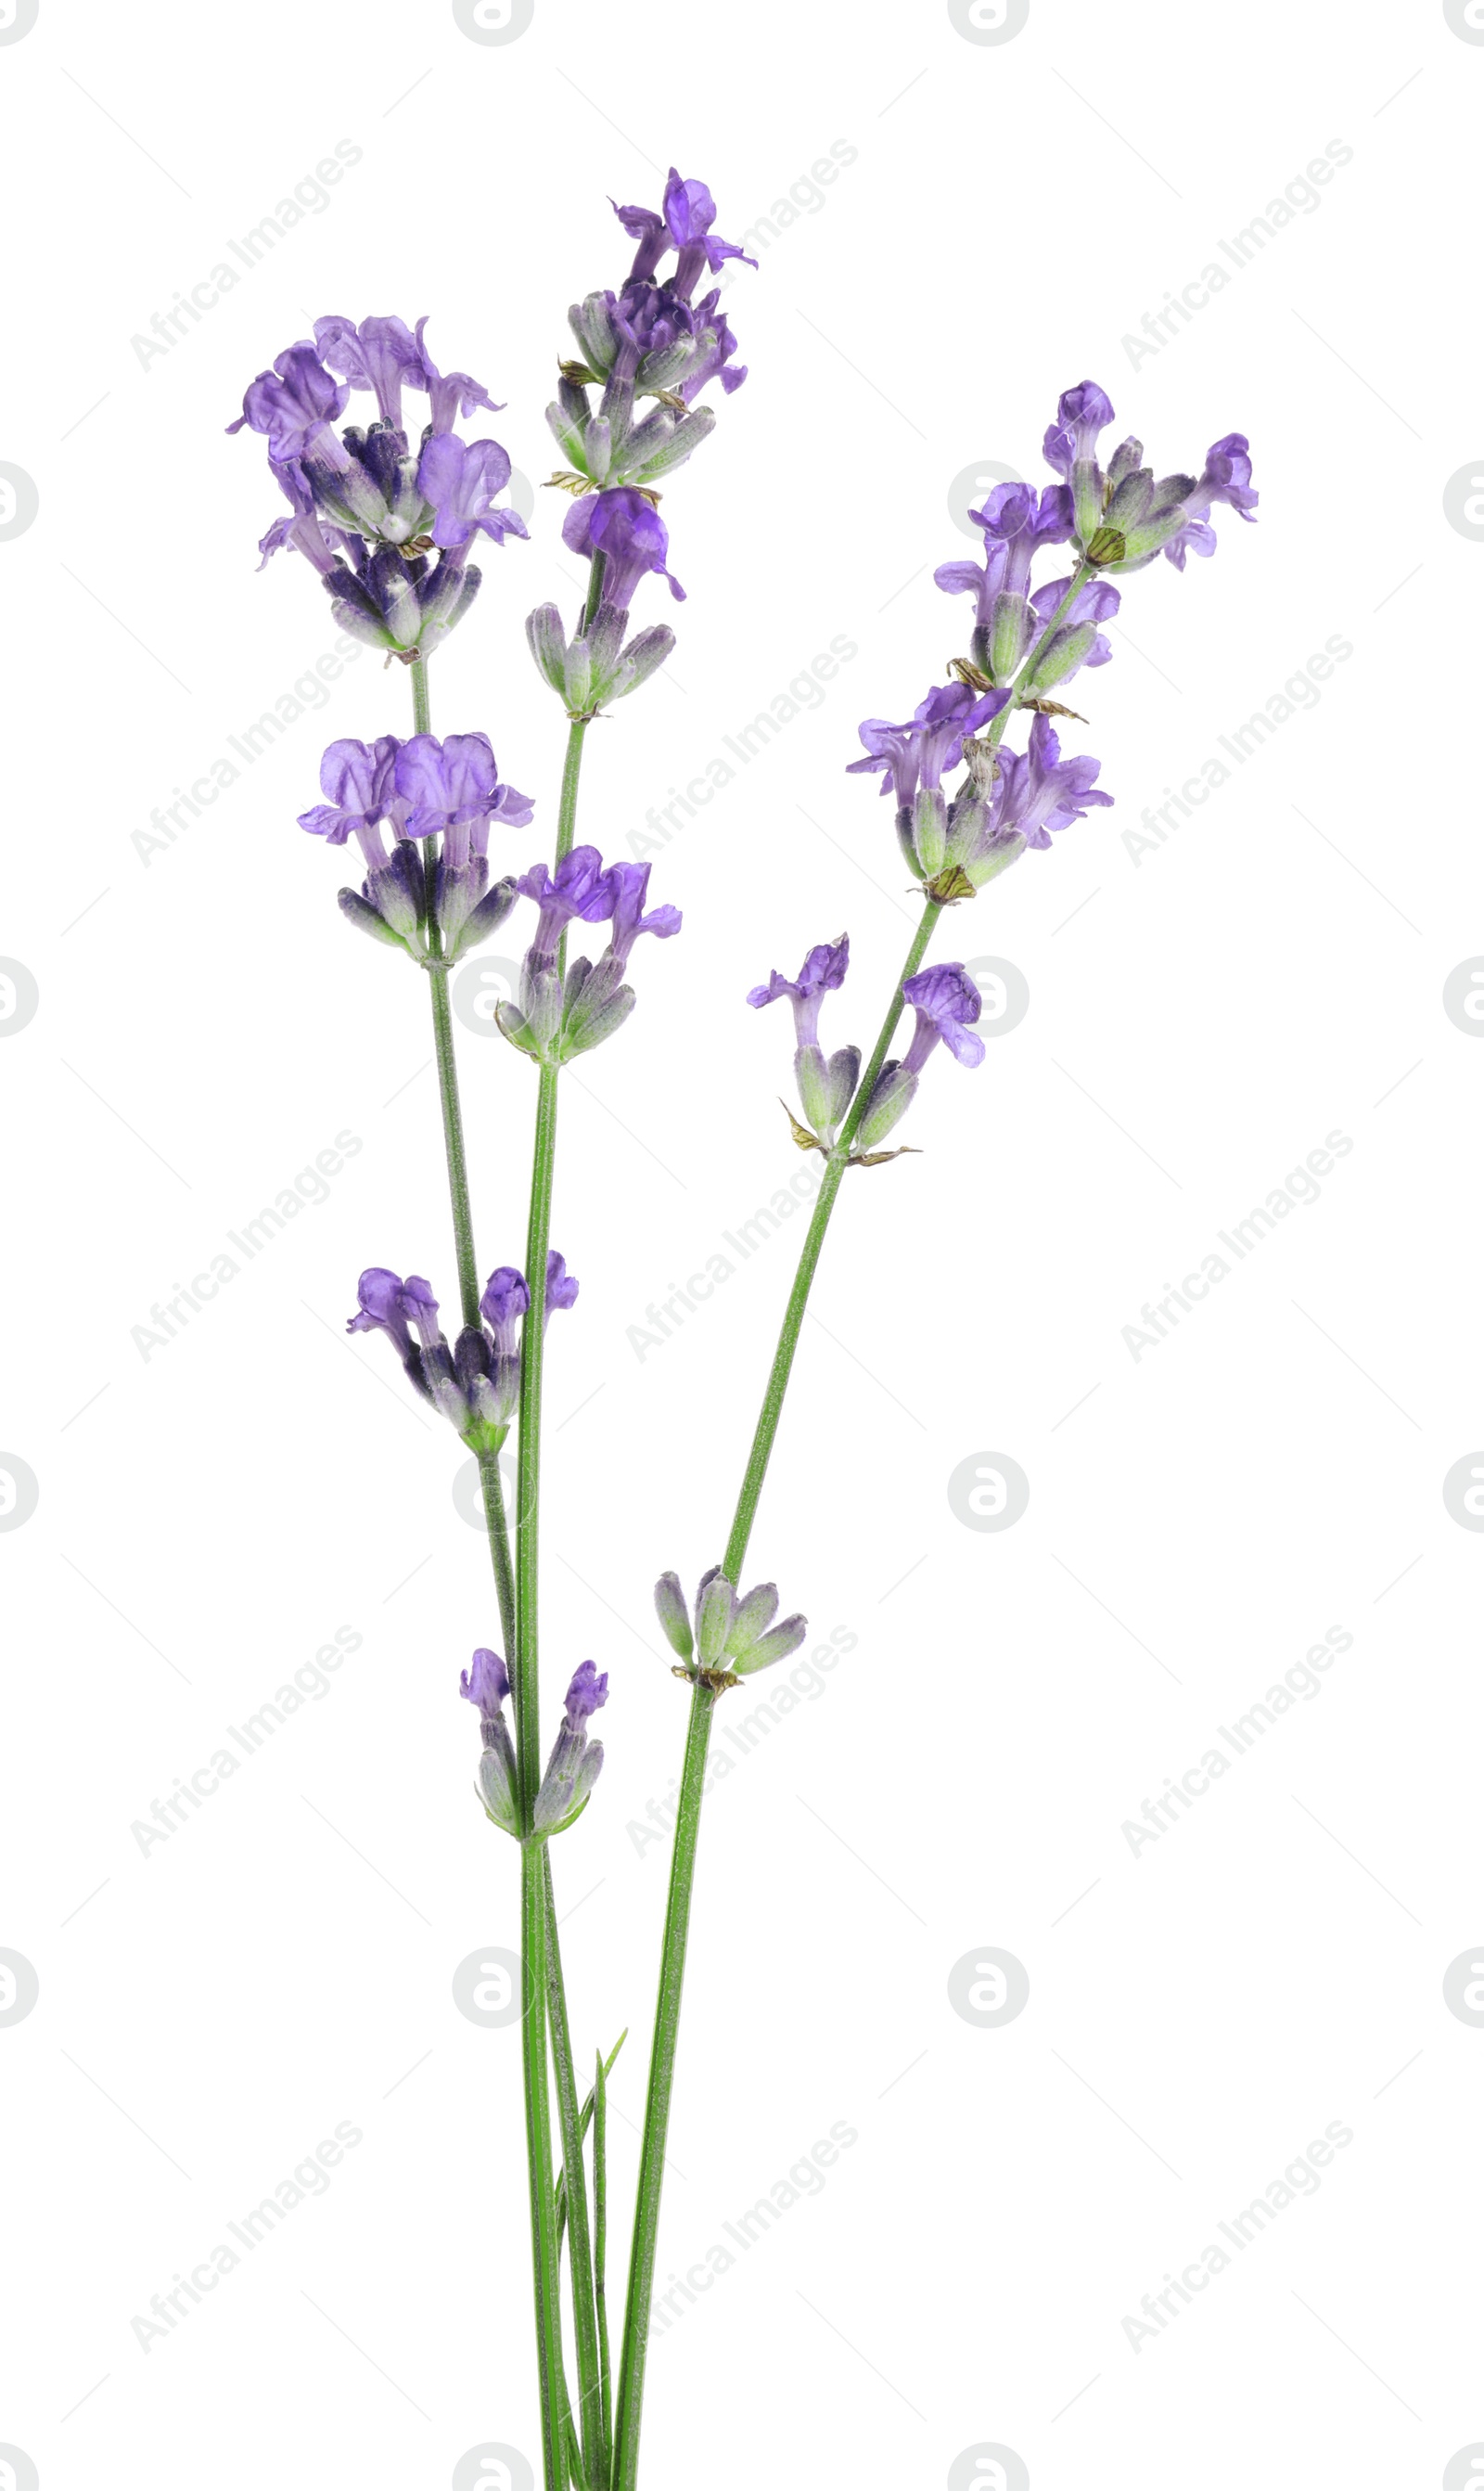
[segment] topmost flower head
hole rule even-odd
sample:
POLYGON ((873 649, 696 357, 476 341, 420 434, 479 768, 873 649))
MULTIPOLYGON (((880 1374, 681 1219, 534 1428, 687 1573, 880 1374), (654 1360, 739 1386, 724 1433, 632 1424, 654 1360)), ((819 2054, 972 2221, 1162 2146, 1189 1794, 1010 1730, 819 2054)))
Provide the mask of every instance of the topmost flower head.
POLYGON ((358 324, 338 314, 315 322, 314 338, 296 341, 249 385, 232 433, 247 425, 267 437, 270 465, 295 514, 274 523, 260 542, 264 560, 285 545, 305 552, 324 579, 342 626, 356 636, 404 657, 428 654, 466 612, 481 577, 466 557, 476 532, 496 542, 527 533, 518 513, 495 500, 509 481, 510 463, 502 446, 489 439, 466 445, 451 427, 477 407, 499 411, 482 385, 464 372, 442 374, 425 350, 425 317, 413 329, 396 315, 372 315, 358 324), (430 420, 414 449, 403 426, 403 393, 409 388, 427 393, 430 420), (378 413, 369 426, 335 427, 353 392, 372 393, 378 413), (431 571, 424 556, 432 548, 441 558, 431 571))
POLYGON ((728 395, 742 383, 746 369, 733 363, 737 341, 719 308, 719 287, 696 301, 695 288, 704 269, 715 273, 730 259, 756 267, 740 247, 714 234, 715 205, 708 187, 671 168, 661 210, 615 203, 615 214, 637 249, 624 287, 591 292, 567 313, 581 358, 563 364, 558 399, 547 409, 547 422, 568 464, 549 481, 573 491, 628 486, 650 491, 693 454, 714 425, 714 413, 694 402, 713 377, 728 395), (655 398, 653 410, 637 418, 637 400, 655 398), (676 263, 661 278, 660 264, 673 249, 676 263), (587 393, 596 384, 603 394, 596 409, 587 393))
POLYGON ((1161 551, 1181 571, 1188 551, 1206 557, 1214 550, 1215 535, 1208 522, 1212 506, 1220 501, 1249 519, 1259 498, 1252 488, 1247 436, 1231 432, 1210 447, 1201 476, 1176 473, 1159 481, 1143 463, 1143 444, 1131 436, 1116 449, 1105 475, 1096 455, 1099 436, 1116 420, 1113 405, 1098 385, 1087 380, 1061 396, 1057 420, 1044 436, 1044 456, 1069 487, 1077 537, 1085 555, 1100 569, 1121 573, 1143 569, 1161 551))
POLYGON ((663 197, 661 212, 612 203, 622 226, 638 247, 629 275, 629 285, 653 282, 661 258, 673 247, 678 262, 665 289, 680 302, 688 304, 703 267, 714 275, 727 259, 736 258, 755 268, 757 264, 737 246, 712 233, 716 214, 714 199, 704 182, 684 179, 672 165, 663 197))

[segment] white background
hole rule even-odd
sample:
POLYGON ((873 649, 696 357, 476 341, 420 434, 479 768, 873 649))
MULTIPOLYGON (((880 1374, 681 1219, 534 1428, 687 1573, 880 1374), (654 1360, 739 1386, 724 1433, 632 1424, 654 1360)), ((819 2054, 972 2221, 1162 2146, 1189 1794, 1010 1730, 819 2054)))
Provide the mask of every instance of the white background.
MULTIPOLYGON (((464 2451, 492 2441, 536 2455, 517 2041, 464 2019, 453 1968, 516 1938, 514 1856, 470 1796, 478 1731, 455 1685, 473 1644, 497 1638, 480 1540, 456 1513, 457 1447, 404 1393, 385 1343, 340 1337, 365 1263, 453 1276, 420 979, 344 927, 335 860, 295 829, 331 736, 408 731, 406 681, 366 653, 200 820, 144 863, 132 838, 333 645, 309 567, 254 544, 279 506, 253 436, 225 439, 247 381, 319 313, 433 315, 428 341, 509 409, 491 424, 535 485, 557 463, 542 415, 568 303, 628 263, 606 195, 655 203, 672 159, 711 184, 733 238, 794 192, 725 299, 752 370, 664 498, 686 602, 672 669, 590 736, 581 831, 610 855, 833 639, 856 646, 821 702, 797 718, 655 861, 684 937, 640 953, 630 1027, 565 1087, 554 1235, 583 1282, 552 1330, 546 1712, 589 1655, 612 1673, 597 1802, 556 1859, 578 2049, 634 2033, 614 2077, 616 2219, 631 2178, 663 1897, 663 1849, 631 1832, 679 1766, 684 1708, 649 1606, 673 1564, 689 1582, 719 1555, 802 1216, 642 1359, 627 1333, 799 1167, 778 1107, 791 1038, 782 1013, 753 1016, 744 990, 848 925, 854 964, 825 1021, 831 1043, 874 1032, 915 903, 871 780, 846 779, 858 719, 906 714, 968 636, 932 566, 971 553, 948 490, 968 466, 1040 474, 1058 392, 1091 373, 1157 467, 1197 467, 1208 440, 1248 432, 1260 523, 1128 583, 1114 662, 1073 690, 1118 808, 1059 835, 945 929, 952 950, 1012 960, 1032 1007, 974 1074, 931 1066, 908 1133, 924 1155, 850 1178, 807 1326, 748 1576, 858 1640, 707 1806, 660 2281, 771 2188, 835 2122, 858 2132, 826 2187, 788 2212, 651 2356, 645 2477, 655 2488, 880 2481, 931 2487, 967 2448, 1013 2449, 1036 2488, 1438 2483, 1479 2442, 1479 2033, 1443 2002, 1445 1967, 1484 1938, 1478 1887, 1477 1575, 1484 1545, 1444 1509, 1443 1474, 1484 1439, 1476 1317, 1478 1048, 1442 1009, 1443 979, 1484 937, 1466 701, 1482 547, 1449 525, 1443 488, 1480 459, 1471 298, 1458 237, 1484 53, 1438 9, 1103 10, 1037 0, 1013 40, 975 43, 943 10, 760 6, 742 18, 538 3, 507 45, 471 41, 447 9, 317 9, 228 21, 179 5, 144 15, 47 1, 1 52, 11 305, 0 454, 36 480, 40 513, 0 555, 9 639, 8 866, 0 952, 31 971, 40 1008, 4 1046, 12 1316, 1 1440, 36 1474, 40 1503, 1 1542, 7 1608, 1 1941, 35 1966, 40 2001, 0 2033, 8 2140, 0 2438, 44 2485, 448 2484, 464 2451), (345 2121, 363 2132, 329 2189, 142 2350, 130 2323, 345 2121), (1353 2132, 1305 2196, 1152 2339, 1128 2340, 1142 2299, 1330 2124, 1353 2132), (1335 1625, 1353 1647, 1222 1780, 1136 1858, 1120 1829, 1335 1625), (1130 1353, 1139 1315, 1334 1130, 1353 1145, 1326 1180, 1155 1349, 1130 1353), (166 1346, 142 1358, 131 1332, 347 1130, 363 1146, 329 1187, 166 1346), (130 1832, 346 1625, 364 1639, 269 1745, 146 1857, 130 1832), (310 215, 168 350, 142 365, 132 339, 344 139, 363 152, 310 215), (1122 837, 1332 639, 1350 645, 1315 701, 1137 862, 1122 837), (1353 152, 1307 207, 1154 354, 1123 343, 1333 141, 1353 152), (947 1498, 954 1469, 983 1451, 1012 1456, 1031 1482, 1026 1515, 1003 1534, 967 1529, 947 1498), (953 2010, 950 1968, 974 1949, 1013 1952, 1031 2002, 984 2031, 953 2010)), ((488 730, 506 776, 539 801, 501 861, 549 851, 562 732, 522 619, 549 594, 572 610, 575 568, 538 493, 531 544, 488 552, 483 597, 432 676, 435 727, 488 730)), ((481 1267, 520 1258, 530 1070, 494 1039, 459 1033, 481 1267)))

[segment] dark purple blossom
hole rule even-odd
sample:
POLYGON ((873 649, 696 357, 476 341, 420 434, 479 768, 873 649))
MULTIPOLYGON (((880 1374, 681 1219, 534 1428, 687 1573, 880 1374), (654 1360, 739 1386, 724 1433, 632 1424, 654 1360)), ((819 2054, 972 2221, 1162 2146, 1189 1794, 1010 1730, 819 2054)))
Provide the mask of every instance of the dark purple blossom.
POLYGON ((944 773, 957 766, 962 756, 964 739, 1004 708, 1008 693, 998 689, 976 695, 971 686, 955 683, 932 689, 907 722, 894 725, 883 719, 862 720, 858 732, 867 756, 846 766, 849 773, 883 773, 882 794, 894 793, 899 807, 910 806, 919 787, 936 791, 944 773))
POLYGON ((394 757, 394 786, 407 806, 404 835, 421 838, 442 833, 451 862, 465 863, 470 847, 477 856, 486 853, 489 825, 496 820, 515 828, 530 823, 534 809, 533 801, 500 780, 488 737, 475 733, 439 738, 418 734, 401 745, 394 757))
POLYGON ((608 1679, 591 1660, 582 1662, 568 1685, 563 1717, 535 1803, 533 1822, 535 1832, 547 1835, 564 1831, 585 1806, 603 1764, 602 1744, 589 1740, 588 1723, 592 1716, 607 1700, 608 1679))
POLYGON ((747 993, 746 1002, 756 1010, 787 994, 792 1001, 797 1043, 800 1048, 818 1045, 818 1021, 825 994, 842 986, 849 965, 849 937, 844 933, 836 942, 817 944, 807 954, 797 979, 792 981, 773 969, 766 985, 757 985, 747 993))
POLYGON ((917 1011, 917 1027, 902 1069, 911 1075, 919 1073, 936 1044, 941 1040, 959 1063, 974 1069, 984 1061, 985 1044, 971 1028, 980 1015, 981 995, 961 963, 939 963, 905 981, 902 999, 917 1011))
POLYGON ((356 538, 335 524, 327 530, 319 519, 315 499, 300 458, 276 460, 270 456, 270 468, 291 507, 292 515, 273 522, 259 542, 261 570, 276 551, 285 548, 300 550, 323 576, 333 570, 336 553, 357 551, 356 538))
POLYGON ((503 1708, 510 1693, 510 1680, 503 1657, 488 1648, 479 1648, 473 1655, 471 1670, 460 1674, 460 1694, 480 1708, 481 1735, 479 1787, 487 1814, 498 1827, 518 1838, 521 1832, 517 1760, 503 1708))
POLYGON ((339 315, 331 315, 315 321, 315 340, 321 359, 352 388, 373 391, 382 422, 399 431, 402 424, 401 395, 404 385, 427 387, 427 375, 421 345, 421 321, 417 337, 397 315, 373 315, 357 324, 339 315))
POLYGON ((1206 559, 1215 550, 1215 532, 1209 523, 1210 510, 1219 503, 1231 508, 1249 523, 1260 497, 1251 487, 1251 463, 1247 436, 1232 432, 1208 449, 1203 473, 1183 501, 1187 523, 1161 547, 1167 558, 1178 570, 1183 571, 1187 552, 1206 559))
POLYGON ((406 556, 388 544, 373 552, 363 568, 353 571, 339 559, 324 579, 338 627, 368 645, 409 659, 413 654, 429 657, 466 615, 481 584, 482 572, 465 562, 462 549, 447 550, 432 570, 422 555, 406 556))
POLYGON ((386 851, 380 840, 368 845, 364 834, 392 817, 397 836, 406 835, 395 815, 395 769, 399 748, 397 738, 386 736, 369 745, 353 738, 338 739, 326 748, 320 766, 320 784, 327 801, 297 817, 301 828, 334 845, 343 845, 352 832, 360 837, 368 864, 386 864, 386 851))
POLYGON ((501 1656, 487 1648, 478 1648, 473 1652, 471 1669, 460 1674, 460 1694, 467 1700, 477 1704, 482 1715, 496 1716, 510 1693, 510 1682, 505 1661, 501 1656))
POLYGON ((1000 753, 1000 773, 995 785, 993 820, 999 833, 1019 832, 1028 846, 1043 849, 1051 845, 1051 834, 1084 817, 1088 809, 1112 806, 1112 796, 1094 786, 1101 763, 1088 755, 1062 760, 1060 740, 1047 717, 1037 714, 1033 722, 1026 754, 1000 753))
POLYGON ((592 1660, 586 1660, 580 1664, 570 1682, 567 1692, 565 1716, 568 1726, 574 1729, 606 1703, 609 1684, 607 1674, 599 1673, 592 1660))
POLYGON ((481 1315, 493 1334, 495 1345, 505 1356, 518 1353, 520 1322, 530 1307, 530 1292, 523 1274, 513 1267, 499 1267, 488 1278, 480 1303, 481 1315))
POLYGON ((335 381, 324 367, 313 344, 304 339, 284 350, 276 360, 273 369, 259 373, 245 394, 243 414, 225 428, 229 434, 247 426, 267 436, 270 459, 280 462, 300 457, 322 431, 338 418, 350 394, 346 385, 335 381))
POLYGON ((613 911, 612 876, 603 867, 599 851, 593 847, 579 844, 559 865, 554 877, 543 864, 537 864, 515 882, 516 893, 535 901, 540 914, 530 952, 553 959, 564 928, 574 919, 589 923, 605 921, 613 911))
POLYGON ((1096 445, 1102 431, 1114 421, 1114 408, 1103 391, 1093 382, 1087 381, 1062 394, 1059 403, 1057 421, 1044 435, 1043 452, 1047 461, 1070 487, 1077 534, 1085 545, 1102 523, 1105 481, 1096 457, 1096 445))
MULTIPOLYGON (((464 1443, 477 1452, 498 1451, 518 1407, 524 1325, 530 1309, 530 1290, 525 1276, 513 1267, 501 1267, 490 1275, 480 1301, 480 1322, 463 1326, 451 1349, 438 1324, 438 1306, 426 1282, 413 1275, 404 1282, 393 1273, 376 1268, 363 1274, 359 1287, 361 1310, 348 1325, 349 1331, 382 1330, 392 1338, 411 1382, 452 1423, 464 1443)), ((563 1256, 548 1255, 546 1314, 575 1304, 578 1283, 567 1273, 563 1256)))
POLYGON ((555 1249, 548 1249, 545 1299, 545 1318, 547 1325, 554 1311, 570 1310, 577 1301, 580 1285, 576 1277, 567 1272, 565 1257, 555 1249))
POLYGON ((683 179, 673 166, 664 191, 662 213, 635 206, 615 206, 616 216, 637 248, 628 284, 652 282, 667 248, 675 248, 678 262, 667 288, 681 303, 688 303, 704 267, 714 274, 728 258, 742 259, 748 266, 757 266, 740 248, 712 233, 716 212, 713 197, 703 182, 683 179))
POLYGON ((647 932, 666 940, 682 929, 682 911, 666 902, 646 913, 645 904, 651 871, 651 864, 620 861, 607 870, 612 905, 612 927, 608 949, 618 968, 623 971, 636 937, 647 932))
POLYGON ((433 433, 423 445, 417 471, 417 486, 435 515, 430 535, 440 549, 466 545, 476 531, 481 531, 500 544, 508 535, 527 538, 525 522, 512 508, 494 508, 495 496, 507 486, 510 473, 510 458, 500 445, 489 440, 467 445, 450 432, 433 433))
POLYGON ((994 488, 981 511, 970 513, 983 528, 987 558, 997 544, 1004 549, 982 655, 977 642, 974 651, 975 662, 997 682, 1006 682, 1016 673, 1030 648, 1034 631, 1028 590, 1033 559, 1042 549, 1068 542, 1073 533, 1072 495, 1065 485, 1047 486, 1038 498, 1033 487, 1016 482, 994 488))
POLYGON ((673 598, 683 600, 685 593, 667 569, 668 532, 650 499, 636 488, 624 486, 587 496, 574 503, 564 520, 563 539, 569 549, 587 558, 600 553, 604 559, 602 601, 626 612, 640 578, 653 571, 668 580, 673 598))

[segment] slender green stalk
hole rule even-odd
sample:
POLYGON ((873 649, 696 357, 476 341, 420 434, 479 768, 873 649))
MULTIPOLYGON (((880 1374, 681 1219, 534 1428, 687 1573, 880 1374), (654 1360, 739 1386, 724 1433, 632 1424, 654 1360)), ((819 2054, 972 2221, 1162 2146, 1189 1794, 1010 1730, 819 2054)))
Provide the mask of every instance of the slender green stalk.
MULTIPOLYGON (((521 1869, 523 1948, 534 1992, 523 2022, 523 2066, 546 2491, 567 2491, 567 2444, 576 2448, 563 2365, 560 2297, 560 2238, 552 2176, 551 2123, 546 2046, 548 2014, 566 2036, 567 2018, 548 1858, 530 1838, 540 1777, 538 1652, 539 1493, 546 1275, 557 1123, 557 1073, 542 1068, 538 1079, 525 1267, 532 1303, 523 1329, 517 1462, 514 1633, 509 1638, 524 1841, 521 1869)), ((587 2333, 591 2267, 586 2287, 578 2283, 576 2202, 586 2236, 585 2172, 579 2146, 574 2167, 567 2165, 566 2215, 573 2237, 574 2309, 583 2408, 583 2447, 587 2447, 593 2344, 587 2333)), ((556 864, 572 849, 586 719, 570 721, 559 801, 556 864)), ((584 621, 596 611, 604 565, 594 557, 584 621)), ((491 1552, 499 1540, 491 1520, 491 1552)))
MULTIPOLYGON (((705 1774, 716 1694, 698 1683, 693 1689, 679 1793, 630 2261, 616 2423, 614 2491, 631 2491, 636 2479, 640 2421, 661 2196, 705 1774)), ((781 1413, 812 1282, 854 1137, 888 1050, 903 1007, 901 986, 920 965, 942 908, 929 899, 907 956, 876 1043, 820 1188, 787 1305, 723 1560, 723 1572, 738 1583, 781 1413)))
POLYGON ((588 2491, 607 2491, 594 2273, 580 2119, 557 1930, 549 1844, 541 1844, 547 1933, 546 1989, 562 2146, 573 2323, 578 2367, 578 2435, 588 2491))
MULTIPOLYGON (((619 2384, 612 2491, 635 2491, 642 2405, 660 2205, 706 1766, 715 1694, 699 1683, 693 1688, 678 1802, 637 2195, 619 2384)), ((785 1312, 726 1547, 722 1571, 738 1587, 775 1438, 807 1302, 854 1138, 879 1076, 903 1008, 902 985, 921 965, 942 907, 929 898, 818 1195, 785 1312)), ((1064 595, 1011 687, 1011 696, 990 723, 983 741, 994 749, 1023 699, 1037 663, 1092 571, 1080 561, 1064 595)))
POLYGON ((606 2301, 606 2072, 600 2049, 596 2053, 596 2069, 592 2099, 594 2104, 594 2261, 596 2307, 598 2341, 600 2420, 604 2454, 604 2485, 610 2478, 612 2459, 611 2364, 606 2301))
POLYGON ((484 1452, 478 1457, 488 1541, 496 1588, 505 1654, 513 1655, 517 1650, 517 1628, 514 1587, 498 1453, 484 1452))
POLYGON ((560 2289, 553 2185, 547 2040, 547 1917, 544 1847, 530 1840, 540 1775, 538 1668, 538 1506, 545 1279, 556 1129, 557 1075, 543 1069, 539 1074, 526 1262, 532 1304, 523 1327, 516 1509, 516 1636, 513 1685, 516 1748, 523 1829, 521 1870, 523 1948, 530 1988, 522 2029, 524 2087, 546 2491, 566 2491, 566 2454, 561 2414, 562 2373, 560 2289))
MULTIPOLYGON (((420 843, 429 898, 427 944, 434 964, 426 971, 429 987, 462 1319, 465 1327, 479 1322, 479 1284, 473 1234, 465 1147, 454 1053, 451 1000, 448 991, 449 967, 443 962, 441 936, 430 908, 438 842, 430 836, 420 843)), ((415 733, 430 732, 430 704, 425 659, 418 656, 410 666, 415 733)))

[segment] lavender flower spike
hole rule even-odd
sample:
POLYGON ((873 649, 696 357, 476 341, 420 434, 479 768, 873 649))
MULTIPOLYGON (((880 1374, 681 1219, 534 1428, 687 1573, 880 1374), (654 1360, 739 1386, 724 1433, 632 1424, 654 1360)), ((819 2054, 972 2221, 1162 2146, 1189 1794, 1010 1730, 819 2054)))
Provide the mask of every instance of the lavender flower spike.
POLYGON ((972 1030, 982 1010, 979 992, 961 963, 940 963, 904 982, 903 1000, 915 1009, 917 1026, 906 1058, 885 1065, 858 1129, 857 1140, 863 1152, 874 1151, 901 1119, 914 1099, 922 1069, 940 1041, 966 1068, 975 1068, 984 1061, 985 1043, 972 1030))
POLYGON ((460 1674, 460 1695, 479 1706, 482 1738, 478 1789, 487 1816, 503 1831, 518 1839, 521 1832, 517 1768, 514 1748, 502 1708, 510 1693, 510 1684, 504 1658, 486 1647, 473 1653, 471 1669, 460 1674))
POLYGON ((554 1311, 569 1310, 576 1303, 580 1285, 576 1277, 567 1272, 565 1257, 556 1249, 548 1249, 545 1299, 545 1321, 547 1326, 554 1311))
POLYGON ((686 1677, 712 1672, 725 1684, 767 1668, 800 1647, 807 1628, 807 1620, 798 1613, 771 1625, 779 1602, 776 1584, 759 1584, 742 1599, 719 1568, 712 1568, 700 1580, 694 1605, 694 1635, 679 1578, 673 1571, 662 1575, 655 1588, 655 1610, 668 1642, 685 1665, 674 1674, 686 1677))
POLYGON ((528 534, 523 518, 511 507, 495 508, 495 496, 507 486, 511 471, 508 453, 492 439, 467 445, 451 433, 433 433, 423 444, 417 471, 417 487, 435 514, 431 531, 432 542, 440 548, 465 547, 478 530, 500 545, 509 534, 525 540, 528 534))
POLYGON ((567 642, 559 609, 550 602, 536 609, 527 620, 527 638, 538 671, 564 701, 569 720, 586 723, 607 703, 622 698, 648 679, 666 659, 675 646, 675 633, 666 626, 652 626, 626 643, 626 613, 621 607, 602 601, 593 620, 567 642))
POLYGON ((797 981, 789 981, 774 969, 767 984, 750 989, 745 1001, 756 1010, 787 994, 793 1003, 796 1038, 795 1073, 800 1102, 818 1144, 828 1153, 854 1096, 859 1075, 860 1048, 852 1045, 839 1049, 827 1061, 818 1040, 818 1017, 825 994, 842 985, 849 964, 849 936, 844 934, 833 944, 819 944, 807 954, 797 981))
POLYGON ((602 1743, 588 1741, 588 1719, 607 1701, 608 1680, 590 1659, 581 1663, 567 1687, 565 1712, 535 1803, 533 1829, 536 1834, 549 1836, 567 1830, 584 1809, 603 1764, 602 1743))
POLYGON ((300 457, 342 412, 349 395, 349 386, 336 382, 323 366, 314 345, 306 339, 284 350, 276 360, 273 370, 259 373, 246 392, 243 414, 224 429, 235 434, 246 425, 267 436, 271 460, 281 462, 300 457))
POLYGON ((666 568, 668 532, 650 499, 635 487, 624 486, 584 497, 572 505, 563 524, 563 539, 570 550, 584 557, 604 556, 601 601, 626 613, 639 581, 647 572, 656 572, 668 581, 673 598, 684 601, 685 592, 666 568))
POLYGON ((883 772, 883 792, 895 794, 897 835, 905 857, 916 875, 937 874, 946 859, 946 806, 941 788, 942 776, 961 761, 965 739, 1005 707, 1009 691, 996 689, 976 696, 971 686, 957 682, 931 689, 908 721, 898 725, 880 719, 863 720, 858 731, 867 756, 846 766, 849 773, 883 772))
POLYGON ((1085 547, 1103 524, 1105 480, 1096 458, 1096 444, 1101 433, 1114 420, 1115 410, 1102 389, 1088 380, 1062 395, 1056 423, 1045 433, 1042 454, 1070 486, 1077 537, 1085 547))

